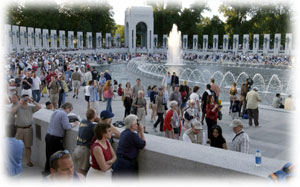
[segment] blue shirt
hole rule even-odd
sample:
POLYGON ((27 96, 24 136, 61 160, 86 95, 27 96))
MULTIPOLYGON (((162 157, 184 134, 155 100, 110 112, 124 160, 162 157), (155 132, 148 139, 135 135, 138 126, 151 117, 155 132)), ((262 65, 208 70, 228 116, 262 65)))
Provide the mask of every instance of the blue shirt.
POLYGON ((94 102, 98 101, 98 92, 97 87, 90 86, 89 89, 90 95, 89 100, 90 102, 94 102))
POLYGON ((70 80, 72 73, 71 71, 65 71, 65 80, 68 81, 70 80))
POLYGON ((94 126, 97 124, 92 123, 89 121, 85 119, 83 119, 80 124, 79 127, 77 139, 77 145, 79 145, 86 146, 90 148, 94 134, 94 130, 93 132, 94 126))
POLYGON ((64 131, 72 128, 72 124, 69 123, 69 119, 66 112, 64 110, 60 109, 54 111, 51 117, 50 122, 48 129, 48 133, 51 135, 60 137, 64 137, 64 131))
POLYGON ((7 157, 5 160, 5 164, 7 171, 10 176, 14 176, 17 175, 22 172, 22 157, 24 150, 24 145, 22 141, 23 140, 17 140, 16 138, 12 137, 5 139, 7 148, 7 157))
POLYGON ((127 158, 134 159, 138 156, 138 153, 139 149, 143 149, 145 147, 146 143, 146 142, 139 137, 137 133, 130 131, 132 130, 126 129, 121 133, 117 150, 117 154, 121 154, 127 157, 127 158))
POLYGON ((100 77, 99 79, 99 83, 101 86, 105 86, 104 85, 106 82, 106 78, 104 77, 100 77))

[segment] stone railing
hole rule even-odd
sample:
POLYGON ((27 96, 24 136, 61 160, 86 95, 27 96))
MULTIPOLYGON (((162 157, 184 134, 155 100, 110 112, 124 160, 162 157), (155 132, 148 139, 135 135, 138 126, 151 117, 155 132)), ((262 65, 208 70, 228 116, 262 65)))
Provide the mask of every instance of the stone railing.
MULTIPOLYGON (((251 178, 264 179, 271 173, 281 168, 286 162, 279 160, 263 157, 263 164, 259 167, 255 166, 254 159, 254 155, 240 153, 227 150, 219 149, 206 146, 188 143, 182 141, 170 139, 153 135, 145 134, 146 142, 146 147, 142 150, 141 150, 138 158, 139 164, 139 175, 141 178, 152 177, 179 176, 212 177, 217 176, 227 180, 236 180, 230 176, 242 176, 242 178, 253 179, 251 178)), ((52 112, 44 109, 42 109, 34 114, 34 139, 32 149, 32 159, 35 164, 42 168, 44 168, 46 158, 45 153, 45 137, 52 112)), ((66 132, 64 142, 65 148, 67 149, 72 153, 76 145, 76 139, 78 130, 78 126, 66 132)), ((118 140, 117 139, 113 145, 116 149, 118 140)))

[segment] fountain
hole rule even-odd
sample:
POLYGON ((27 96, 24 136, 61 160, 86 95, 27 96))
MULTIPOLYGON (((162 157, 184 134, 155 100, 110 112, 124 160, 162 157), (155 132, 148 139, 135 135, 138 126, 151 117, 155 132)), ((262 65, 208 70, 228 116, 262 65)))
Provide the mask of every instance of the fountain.
POLYGON ((182 54, 181 43, 181 33, 182 32, 178 31, 178 28, 176 24, 173 24, 173 26, 171 32, 169 33, 168 42, 167 64, 165 65, 173 65, 171 66, 178 65, 182 65, 181 58, 182 54))

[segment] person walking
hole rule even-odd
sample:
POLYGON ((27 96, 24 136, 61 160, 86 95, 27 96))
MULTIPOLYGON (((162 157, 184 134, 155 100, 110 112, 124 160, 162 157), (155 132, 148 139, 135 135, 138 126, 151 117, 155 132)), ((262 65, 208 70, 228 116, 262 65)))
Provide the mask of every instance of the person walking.
MULTIPOLYGON (((137 107, 137 116, 140 123, 141 124, 145 127, 146 123, 147 109, 147 102, 145 98, 144 97, 144 92, 141 90, 139 90, 138 93, 138 97, 134 99, 132 105, 135 107, 137 107)), ((145 131, 147 134, 146 130, 145 131)))
POLYGON ((218 104, 215 102, 214 97, 213 98, 210 94, 207 98, 206 111, 206 116, 205 118, 207 126, 207 139, 208 137, 207 143, 210 143, 211 141, 212 131, 212 127, 217 124, 218 110, 218 104))
POLYGON ((124 89, 124 99, 123 104, 125 108, 124 119, 130 114, 130 111, 133 100, 132 97, 133 97, 133 93, 132 91, 130 82, 128 82, 127 81, 126 86, 124 89))
POLYGON ((137 78, 136 80, 136 84, 133 88, 133 99, 137 98, 138 96, 138 91, 141 90, 145 93, 144 87, 145 86, 141 85, 141 81, 140 78, 137 78))
POLYGON ((234 102, 233 99, 238 93, 236 86, 236 83, 234 82, 233 81, 232 86, 229 90, 230 100, 229 114, 231 114, 233 102, 234 102))
POLYGON ((104 97, 107 101, 105 102, 107 102, 106 109, 107 111, 112 112, 112 106, 111 108, 112 98, 115 97, 113 89, 111 82, 111 80, 107 80, 103 89, 104 91, 104 97))
POLYGON ((81 84, 81 80, 82 76, 80 72, 79 74, 79 69, 80 68, 76 67, 75 72, 72 73, 71 78, 72 83, 74 91, 74 92, 73 98, 77 97, 75 98, 78 99, 79 91, 81 84))
POLYGON ((164 121, 163 131, 165 131, 165 137, 173 139, 179 139, 179 138, 181 131, 181 121, 179 117, 178 110, 178 104, 176 101, 172 101, 169 103, 170 107, 169 111, 167 112, 165 116, 164 121))
POLYGON ((161 88, 163 87, 159 88, 158 94, 155 99, 156 100, 155 102, 157 106, 157 112, 158 118, 154 124, 153 127, 154 131, 157 132, 156 127, 157 129, 157 127, 160 122, 160 132, 164 131, 163 130, 163 124, 164 120, 163 116, 165 112, 165 106, 163 102, 163 88, 161 88))
POLYGON ((56 109, 57 109, 58 102, 59 98, 59 89, 60 89, 58 81, 57 81, 55 76, 51 76, 51 82, 49 84, 49 88, 50 100, 53 105, 53 108, 56 109))
POLYGON ((252 126, 252 118, 254 119, 254 123, 257 128, 259 125, 259 116, 258 103, 261 102, 261 99, 258 93, 257 94, 258 89, 259 88, 255 87, 250 91, 248 92, 246 97, 247 105, 248 114, 249 120, 249 126, 252 126))
POLYGON ((179 85, 179 79, 177 75, 176 76, 176 72, 173 72, 173 75, 171 77, 171 84, 174 92, 176 85, 179 85))
POLYGON ((38 103, 39 103, 41 96, 41 82, 40 78, 36 75, 36 72, 33 72, 32 81, 32 92, 33 100, 37 102, 38 103))
POLYGON ((103 98, 103 89, 106 82, 106 78, 104 77, 104 73, 102 72, 100 73, 99 82, 99 91, 98 89, 99 95, 99 101, 103 101, 105 100, 101 98, 103 98))
POLYGON ((151 107, 149 108, 153 110, 152 111, 150 120, 151 122, 155 121, 155 117, 157 113, 157 106, 156 101, 155 99, 158 93, 157 91, 157 87, 155 84, 152 88, 152 90, 150 96, 150 105, 151 107))

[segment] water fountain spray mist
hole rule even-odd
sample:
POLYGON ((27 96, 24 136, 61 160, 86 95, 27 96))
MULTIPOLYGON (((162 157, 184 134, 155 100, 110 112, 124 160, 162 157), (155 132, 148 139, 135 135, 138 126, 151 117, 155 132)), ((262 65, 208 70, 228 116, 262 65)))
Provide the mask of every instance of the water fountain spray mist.
POLYGON ((182 32, 178 31, 178 28, 176 24, 173 24, 173 26, 171 32, 169 33, 168 42, 167 62, 166 66, 167 65, 171 65, 174 66, 178 65, 182 65, 182 61, 181 57, 182 55, 181 42, 181 33, 182 32))

